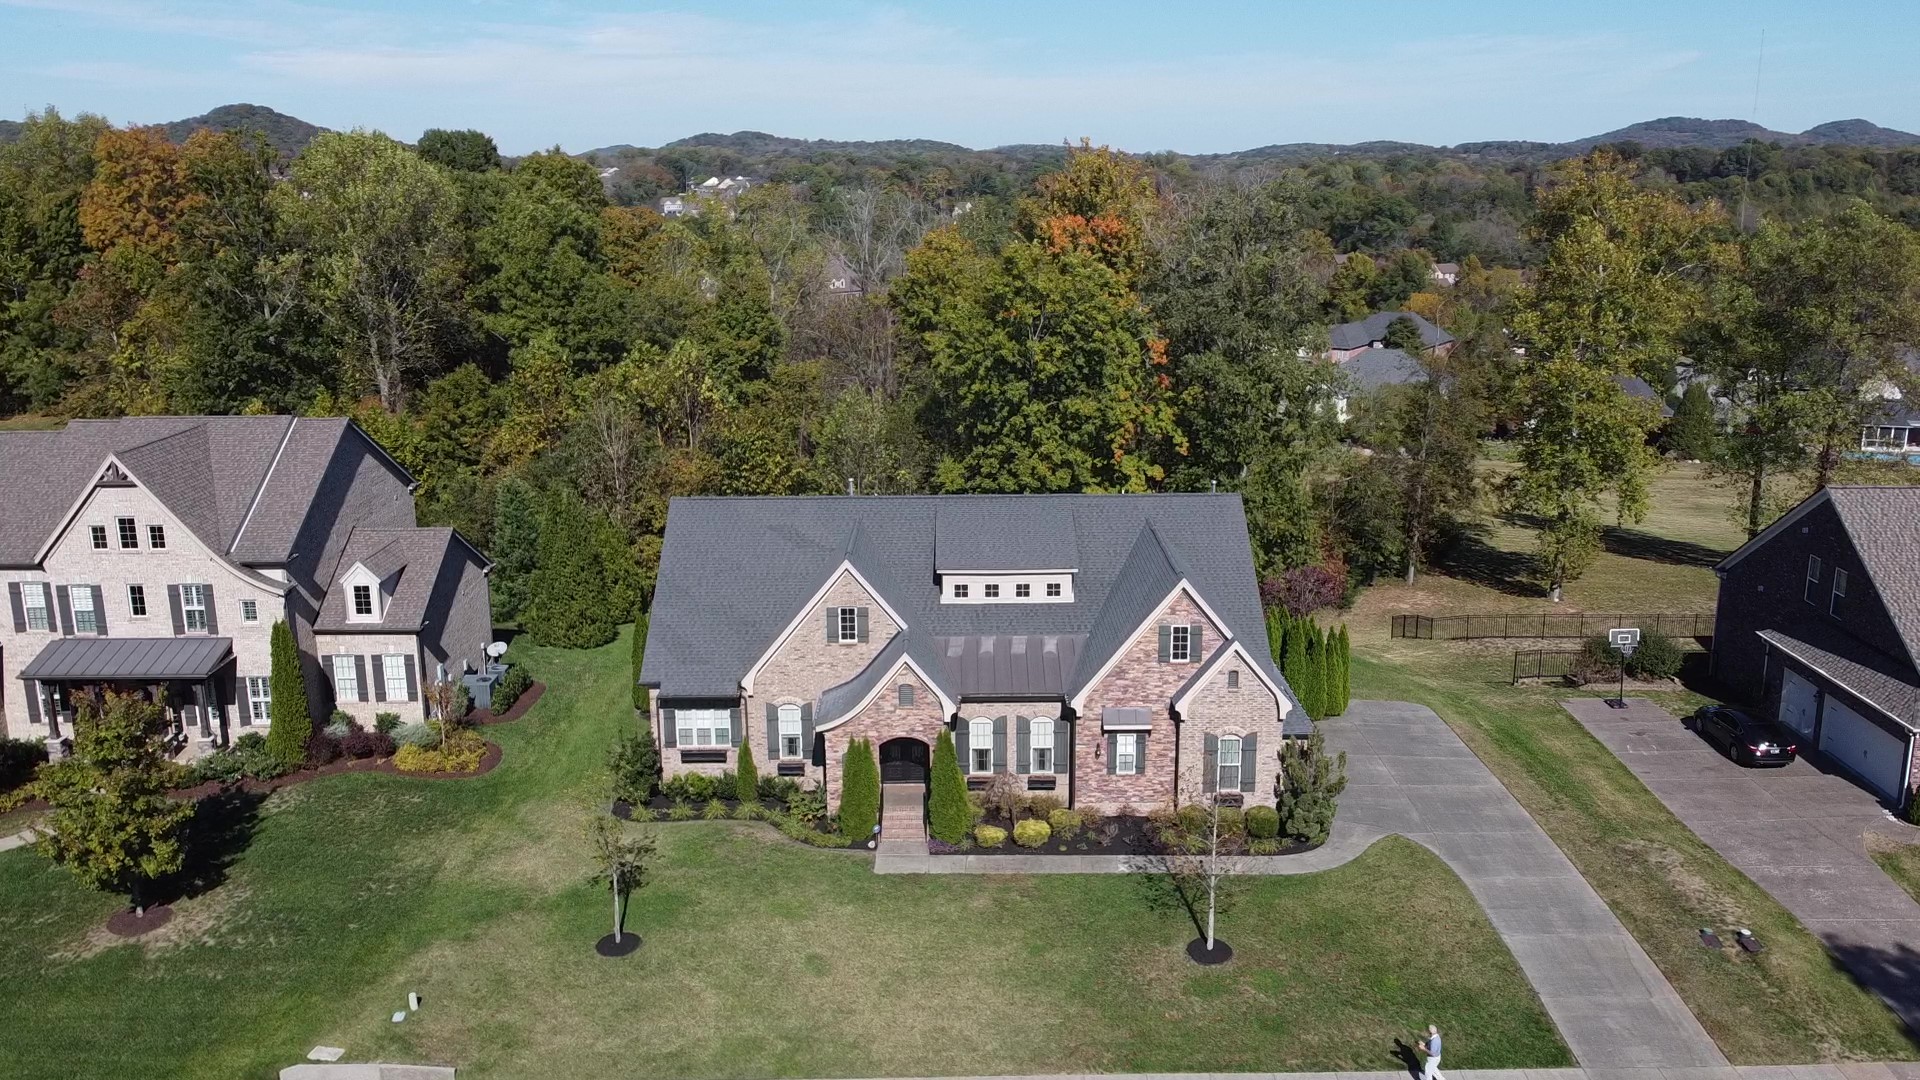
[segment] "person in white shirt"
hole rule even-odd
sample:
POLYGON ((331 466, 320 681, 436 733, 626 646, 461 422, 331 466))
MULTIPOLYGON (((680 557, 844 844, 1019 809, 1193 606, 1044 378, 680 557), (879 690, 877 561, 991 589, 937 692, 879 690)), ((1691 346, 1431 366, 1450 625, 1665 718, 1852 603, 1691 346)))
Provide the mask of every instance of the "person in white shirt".
POLYGON ((1422 1073, 1421 1080, 1445 1080, 1439 1070, 1442 1054, 1442 1038, 1437 1026, 1430 1024, 1427 1030, 1427 1036, 1420 1048, 1427 1055, 1422 1073))

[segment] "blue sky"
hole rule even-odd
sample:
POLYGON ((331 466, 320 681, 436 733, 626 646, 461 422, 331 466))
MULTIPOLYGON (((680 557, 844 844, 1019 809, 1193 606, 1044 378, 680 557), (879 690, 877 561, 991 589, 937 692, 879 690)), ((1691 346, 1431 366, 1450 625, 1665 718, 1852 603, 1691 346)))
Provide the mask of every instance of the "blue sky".
POLYGON ((374 127, 411 141, 426 127, 480 127, 513 154, 558 143, 573 151, 624 141, 648 146, 696 132, 755 129, 808 138, 930 137, 978 147, 1085 137, 1131 150, 1221 151, 1289 141, 1572 139, 1666 114, 1750 118, 1782 131, 1855 116, 1920 132, 1920 99, 1910 75, 1920 38, 1920 3, 1719 2, 1612 0, 1509 2, 1066 2, 991 0, 879 4, 831 0, 632 4, 482 0, 267 0, 234 4, 170 0, 0 0, 0 116, 50 104, 127 123, 178 119, 230 101, 258 102, 331 128, 374 127), (1766 51, 1755 111, 1755 69, 1764 30, 1766 51))

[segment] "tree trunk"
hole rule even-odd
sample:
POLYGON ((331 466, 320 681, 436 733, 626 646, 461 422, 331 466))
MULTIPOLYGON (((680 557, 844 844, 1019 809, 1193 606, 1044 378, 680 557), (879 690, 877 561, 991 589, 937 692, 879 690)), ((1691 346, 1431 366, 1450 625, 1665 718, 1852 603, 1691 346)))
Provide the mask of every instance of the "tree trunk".
POLYGON ((1750 540, 1761 531, 1761 520, 1764 500, 1765 466, 1764 461, 1756 461, 1751 470, 1749 493, 1748 497, 1747 534, 1750 540))
POLYGON ((617 869, 613 875, 613 935, 615 943, 619 944, 622 938, 621 897, 619 875, 617 869))

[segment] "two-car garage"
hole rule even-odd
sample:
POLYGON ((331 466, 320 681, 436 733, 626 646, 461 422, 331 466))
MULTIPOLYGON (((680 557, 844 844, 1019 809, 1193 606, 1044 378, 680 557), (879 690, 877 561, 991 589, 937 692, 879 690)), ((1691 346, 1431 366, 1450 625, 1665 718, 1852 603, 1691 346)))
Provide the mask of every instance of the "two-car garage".
POLYGON ((1893 717, 1869 716, 1870 700, 1832 677, 1826 669, 1837 658, 1780 634, 1765 634, 1773 648, 1772 659, 1779 672, 1776 718, 1871 790, 1895 806, 1901 804, 1909 784, 1914 734, 1893 717))
POLYGON ((1818 748, 1826 756, 1854 774, 1884 798, 1896 801, 1905 787, 1909 756, 1907 741, 1886 731, 1841 701, 1836 695, 1825 695, 1818 736, 1818 748))

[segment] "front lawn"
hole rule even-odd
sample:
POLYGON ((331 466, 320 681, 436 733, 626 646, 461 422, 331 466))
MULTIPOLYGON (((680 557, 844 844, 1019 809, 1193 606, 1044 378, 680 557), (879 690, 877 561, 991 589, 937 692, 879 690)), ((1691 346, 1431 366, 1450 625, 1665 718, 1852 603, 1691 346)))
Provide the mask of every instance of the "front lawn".
POLYGON ((1902 842, 1879 834, 1868 833, 1868 851, 1882 870, 1914 898, 1916 902, 1920 902, 1920 844, 1902 842))
POLYGON ((122 943, 99 930, 115 900, 84 891, 30 850, 0 854, 0 1031, 0 1074, 10 1078, 86 1076, 222 1077, 270 1075, 320 1042, 348 1047, 349 1058, 451 1061, 468 1077, 618 1076, 699 1077, 1041 1072, 1393 1069, 1393 1041, 1434 1020, 1459 1032, 1450 1059, 1462 1067, 1545 1067, 1571 1063, 1530 987, 1460 882, 1429 852, 1390 838, 1350 865, 1320 875, 1249 880, 1247 897, 1220 924, 1240 956, 1224 969, 1195 968, 1181 950, 1194 931, 1181 915, 1151 908, 1141 882, 1128 877, 875 877, 864 855, 799 848, 758 823, 702 822, 656 827, 662 855, 628 925, 647 939, 635 957, 608 962, 591 953, 610 913, 606 892, 588 885, 582 830, 605 747, 629 715, 625 644, 584 654, 515 648, 553 688, 522 721, 486 729, 507 755, 497 770, 475 780, 431 781, 381 774, 340 774, 269 796, 215 888, 179 904, 173 923, 146 942, 122 943), (417 990, 425 1007, 400 1026, 388 1018, 417 990))

